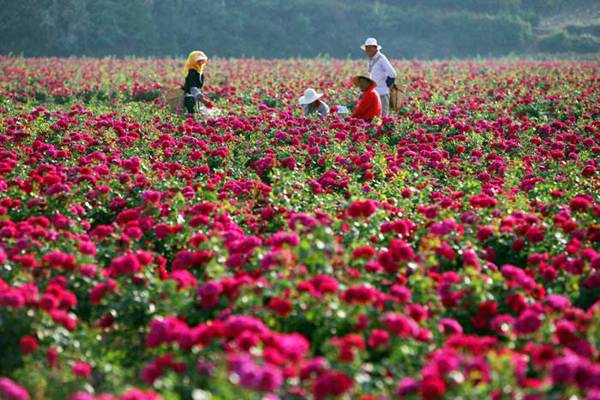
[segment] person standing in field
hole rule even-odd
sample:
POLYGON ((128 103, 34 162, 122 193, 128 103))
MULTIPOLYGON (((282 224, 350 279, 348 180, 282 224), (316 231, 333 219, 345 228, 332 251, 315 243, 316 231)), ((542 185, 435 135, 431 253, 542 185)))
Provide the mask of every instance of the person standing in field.
POLYGON ((314 89, 310 88, 305 90, 304 95, 299 98, 299 104, 303 106, 304 116, 307 117, 312 114, 316 112, 322 117, 326 117, 329 113, 329 106, 325 102, 321 100, 324 94, 317 93, 314 89))
POLYGON ((361 92, 357 105, 353 112, 352 117, 362 119, 370 123, 374 118, 382 116, 382 106, 380 97, 376 91, 377 84, 369 73, 361 73, 352 77, 352 81, 354 85, 360 88, 361 92))
POLYGON ((204 84, 204 78, 203 69, 207 62, 207 56, 201 51, 192 51, 189 55, 184 68, 185 82, 182 88, 184 92, 184 106, 189 114, 193 114, 198 103, 201 103, 208 107, 211 106, 210 101, 206 100, 202 92, 202 88, 204 84))
POLYGON ((375 38, 367 38, 365 42, 361 47, 368 57, 367 64, 367 70, 371 75, 373 79, 377 84, 376 90, 380 97, 382 109, 382 116, 386 117, 389 113, 390 101, 390 88, 394 83, 397 75, 395 70, 386 56, 380 51, 381 47, 375 38))

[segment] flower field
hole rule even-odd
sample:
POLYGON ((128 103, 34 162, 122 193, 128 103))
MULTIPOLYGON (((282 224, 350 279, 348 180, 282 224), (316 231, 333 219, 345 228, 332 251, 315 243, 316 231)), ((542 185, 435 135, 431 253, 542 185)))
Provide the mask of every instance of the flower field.
POLYGON ((162 94, 181 82, 182 60, 30 59, 0 56, 0 399, 142 400, 315 399, 600 399, 600 62, 395 62, 405 96, 402 108, 376 125, 334 115, 322 120, 304 118, 296 100, 308 86, 324 92, 327 103, 352 107, 357 94, 348 78, 364 64, 337 60, 209 60, 206 93, 222 115, 205 120, 167 112, 162 94))

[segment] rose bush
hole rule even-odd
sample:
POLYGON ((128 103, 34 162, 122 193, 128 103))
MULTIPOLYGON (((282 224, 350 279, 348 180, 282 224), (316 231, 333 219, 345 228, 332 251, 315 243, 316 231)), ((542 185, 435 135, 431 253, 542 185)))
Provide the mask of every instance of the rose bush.
POLYGON ((9 399, 348 398, 375 399, 459 398, 475 394, 482 398, 600 398, 600 102, 599 65, 593 62, 507 62, 395 63, 406 98, 400 110, 377 125, 333 115, 321 120, 303 118, 295 99, 309 85, 325 93, 330 104, 352 105, 355 96, 347 77, 360 66, 352 61, 301 60, 293 61, 215 60, 207 70, 207 95, 226 115, 205 120, 168 113, 159 94, 180 81, 178 60, 29 59, 0 57, 0 238, 0 397, 9 399))

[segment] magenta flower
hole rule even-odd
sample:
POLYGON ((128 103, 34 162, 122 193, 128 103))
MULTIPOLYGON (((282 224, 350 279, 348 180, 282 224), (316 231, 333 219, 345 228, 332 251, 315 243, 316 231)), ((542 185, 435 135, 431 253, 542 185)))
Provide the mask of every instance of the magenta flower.
POLYGON ((367 218, 373 214, 374 214, 377 209, 376 205, 373 201, 369 200, 363 201, 356 201, 351 204, 348 209, 348 213, 351 218, 358 218, 360 217, 367 218))
POLYGON ((569 357, 556 358, 551 364, 550 373, 552 379, 555 384, 569 383, 572 382, 575 377, 575 374, 579 365, 579 361, 578 358, 569 356, 569 357))
POLYGON ((92 369, 90 365, 87 363, 80 361, 74 364, 71 371, 74 376, 77 376, 83 378, 87 378, 90 374, 92 369))
POLYGON ((68 400, 95 400, 95 397, 92 395, 86 392, 83 392, 79 391, 81 392, 77 392, 68 398, 70 399, 68 400))
POLYGON ((20 386, 10 379, 5 377, 0 377, 0 393, 2 397, 8 400, 27 400, 30 398, 29 394, 26 389, 20 386))
POLYGON ((375 329, 369 337, 368 342, 369 346, 373 348, 378 348, 387 347, 390 341, 390 337, 387 331, 379 329, 375 329))
POLYGON ((116 258, 112 260, 110 267, 111 275, 116 276, 124 274, 132 274, 141 271, 141 266, 136 256, 132 254, 127 254, 127 255, 116 258))
POLYGON ((457 334, 455 333, 461 334, 463 333, 463 329, 462 327, 456 320, 447 318, 442 318, 439 323, 438 328, 441 333, 448 334, 457 334))
POLYGON ((526 310, 516 319, 514 326, 515 332, 518 334, 530 334, 538 331, 542 324, 542 318, 539 313, 532 310, 526 310))

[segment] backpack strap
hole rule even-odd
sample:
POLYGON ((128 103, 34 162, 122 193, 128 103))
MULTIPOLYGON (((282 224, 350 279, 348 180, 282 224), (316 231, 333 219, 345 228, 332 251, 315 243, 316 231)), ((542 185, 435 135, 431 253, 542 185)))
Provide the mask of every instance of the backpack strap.
POLYGON ((372 70, 377 63, 381 58, 381 53, 378 53, 376 57, 368 60, 368 71, 370 74, 372 70))

